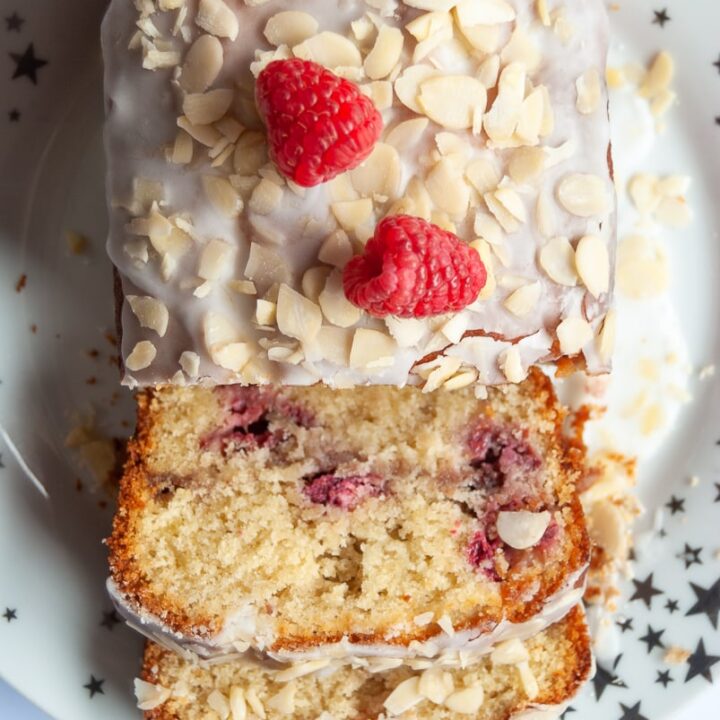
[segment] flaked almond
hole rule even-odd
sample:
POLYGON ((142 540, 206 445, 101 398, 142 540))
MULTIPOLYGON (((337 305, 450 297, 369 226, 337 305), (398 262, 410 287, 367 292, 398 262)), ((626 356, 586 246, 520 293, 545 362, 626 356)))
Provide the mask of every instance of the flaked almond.
POLYGON ((301 285, 302 291, 305 296, 313 302, 317 302, 319 297, 325 286, 328 277, 332 269, 322 266, 317 266, 308 269, 303 275, 301 285))
POLYGON ((339 66, 350 67, 362 67, 362 57, 358 48, 352 41, 337 33, 324 31, 292 47, 293 54, 297 57, 316 62, 328 68, 335 68, 339 66))
POLYGON ((499 357, 499 366, 508 381, 512 383, 518 383, 523 381, 527 376, 527 372, 523 365, 519 350, 516 345, 511 345, 507 350, 503 351, 499 357))
POLYGON ((360 86, 361 91, 371 99, 376 108, 380 111, 388 109, 392 106, 393 100, 393 89, 392 82, 386 80, 381 81, 376 81, 360 86))
POLYGON ((666 51, 661 51, 655 57, 638 91, 641 97, 651 99, 668 88, 672 81, 674 76, 675 66, 672 56, 666 51))
POLYGON ((347 231, 352 231, 359 226, 371 219, 373 212, 373 203, 371 199, 367 198, 333 203, 331 207, 333 214, 342 227, 347 231))
POLYGON ((441 32, 448 27, 452 27, 452 19, 447 9, 439 9, 419 15, 405 25, 405 30, 414 37, 417 42, 425 41, 441 32))
POLYGON ((195 20, 197 25, 211 34, 220 37, 224 37, 233 40, 237 38, 239 27, 237 18, 232 10, 221 0, 200 0, 195 20))
POLYGON ((322 326, 313 345, 314 350, 318 353, 321 358, 342 367, 347 367, 348 364, 352 340, 352 331, 333 326, 322 326))
POLYGON ((261 326, 271 326, 275 324, 276 316, 276 303, 261 298, 256 301, 256 305, 253 320, 255 323, 261 326))
POLYGON ((299 44, 317 33, 319 25, 316 19, 310 13, 292 10, 279 12, 269 18, 264 29, 264 34, 269 43, 275 46, 286 45, 291 47, 299 44))
POLYGON ((496 143, 506 142, 512 138, 520 118, 524 98, 526 77, 526 68, 520 63, 511 63, 502 70, 498 83, 498 94, 489 110, 485 114, 483 126, 489 138, 496 143))
POLYGON ((454 390, 458 390, 469 386, 477 382, 479 374, 475 368, 467 368, 462 370, 446 381, 443 386, 443 389, 451 391, 454 390))
POLYGON ((277 252, 254 242, 251 245, 247 263, 245 269, 245 276, 250 280, 263 287, 268 287, 275 283, 286 283, 290 281, 291 275, 286 262, 277 252))
POLYGON ((245 698, 248 705, 260 720, 265 720, 267 715, 262 703, 253 687, 247 687, 245 690, 245 698))
POLYGON ((162 338, 166 333, 169 320, 169 313, 166 305, 157 299, 150 296, 143 296, 127 295, 126 299, 142 327, 150 329, 154 331, 162 338))
POLYGON ((509 176, 516 182, 520 184, 530 183, 537 179, 542 173, 545 168, 545 160, 546 156, 544 150, 538 147, 521 147, 514 151, 511 156, 508 168, 509 176))
POLYGON ((247 720, 247 704, 245 698, 245 692, 240 686, 232 686, 229 695, 229 701, 231 717, 231 720, 247 720))
POLYGON ((485 109, 487 101, 487 95, 485 87, 476 78, 460 75, 449 75, 429 78, 422 82, 419 89, 418 103, 425 114, 440 125, 450 129, 466 129, 472 127, 474 108, 480 108, 481 113, 485 109))
POLYGON ((575 254, 575 262, 578 274, 590 293, 596 298, 609 290, 610 268, 609 256, 606 242, 598 236, 588 235, 579 240, 575 254))
POLYGON ((555 234, 556 221, 554 207, 547 193, 541 190, 538 195, 536 206, 536 221, 538 229, 543 237, 550 238, 555 234))
POLYGON ((537 14, 542 24, 546 27, 550 27, 551 23, 551 18, 550 13, 548 7, 547 0, 536 0, 535 6, 537 14))
POLYGON ((400 347, 406 348, 416 346, 428 331, 427 324, 421 320, 412 318, 397 318, 390 316, 384 319, 390 333, 400 347))
POLYGON ((213 147, 223 138, 220 134, 214 127, 205 125, 195 125, 189 121, 189 119, 183 115, 177 119, 177 125, 191 136, 194 140, 207 147, 213 147))
POLYGON ((314 339, 322 324, 322 313, 319 306, 284 283, 279 288, 277 307, 277 321, 278 327, 283 334, 301 341, 310 341, 314 339))
POLYGON ((229 717, 230 711, 230 706, 227 698, 223 693, 216 689, 214 689, 209 694, 207 698, 207 706, 218 715, 221 719, 225 720, 229 717))
POLYGON ((525 694, 531 701, 539 695, 539 686, 536 677, 532 671, 528 662, 525 661, 518 664, 517 667, 525 694))
POLYGON ((510 186, 501 186, 493 193, 494 197, 512 216, 517 221, 523 223, 527 221, 527 212, 526 207, 522 199, 515 189, 510 186))
POLYGON ((359 166, 349 173, 350 179, 355 190, 362 196, 369 197, 380 195, 390 199, 397 196, 401 178, 401 166, 398 151, 391 145, 382 142, 378 142, 367 159, 359 166))
POLYGON ((354 333, 350 356, 350 366, 354 368, 365 368, 370 369, 388 367, 393 364, 397 346, 393 338, 380 331, 364 328, 359 328, 354 333))
POLYGON ((318 301, 324 315, 331 324, 343 328, 349 327, 358 322, 362 314, 360 309, 349 301, 345 295, 343 287, 342 274, 336 270, 329 275, 324 288, 319 296, 318 301))
POLYGON ((295 699, 296 687, 295 683, 291 682, 283 686, 280 691, 270 698, 267 702, 267 707, 281 715, 288 715, 294 713, 295 709, 295 699))
POLYGON ((503 303, 505 308, 510 312, 519 317, 526 315, 537 306, 541 293, 542 287, 539 282, 535 282, 523 286, 517 289, 509 295, 503 303))
POLYGON ((191 378, 197 378, 199 374, 200 364, 200 358, 197 353, 190 351, 185 351, 180 355, 179 364, 183 371, 191 378))
POLYGON ((182 130, 178 130, 169 158, 171 163, 178 164, 187 164, 191 162, 193 157, 193 141, 189 134, 182 130))
POLYGON ((465 138, 456 133, 443 131, 435 134, 435 143, 439 153, 443 156, 469 156, 471 152, 471 148, 465 138))
POLYGON ((387 77, 400 59, 403 47, 403 35, 401 30, 387 25, 381 25, 374 46, 365 58, 364 65, 365 73, 372 81, 387 77))
POLYGON ((432 702, 438 705, 442 705, 446 699, 454 690, 454 684, 452 674, 440 667, 431 667, 423 672, 420 676, 418 684, 418 692, 432 702))
POLYGON ((244 132, 236 143, 233 160, 234 168, 237 174, 245 176, 255 175, 268 161, 268 155, 265 137, 261 132, 244 132))
POLYGON ((190 122, 196 125, 209 125, 222 118, 229 109, 234 97, 234 91, 229 89, 217 89, 202 93, 188 93, 183 100, 183 112, 190 122))
POLYGON ((526 68, 528 73, 534 73, 540 63, 541 55, 539 48, 531 37, 522 26, 517 26, 513 32, 510 39, 501 52, 500 57, 502 64, 505 65, 515 62, 522 63, 526 68))
POLYGON ((384 702, 383 705, 390 715, 400 715, 419 703, 423 700, 423 696, 419 691, 419 678, 414 675, 398 684, 384 702))
POLYGON ((480 158, 470 163, 465 169, 465 175, 475 189, 481 194, 492 191, 496 188, 501 179, 494 163, 489 158, 480 158))
POLYGON ((577 94, 576 107, 581 114, 592 114, 599 108, 602 95, 601 82, 599 73, 596 68, 590 68, 581 75, 576 81, 576 88, 577 94))
POLYGON ((202 252, 198 271, 198 275, 205 280, 217 280, 229 271, 233 262, 236 250, 233 246, 221 240, 213 239, 207 243, 202 252))
POLYGON ((460 27, 460 31, 471 47, 486 54, 494 53, 498 50, 502 36, 502 27, 499 23, 495 25, 479 25, 460 27))
POLYGON ((151 365, 157 355, 157 351, 155 346, 152 342, 144 340, 137 343, 131 352, 126 358, 124 363, 126 369, 133 372, 145 369, 151 365))
POLYGON ((462 365, 462 358, 447 356, 440 359, 436 367, 430 371, 423 387, 423 393, 433 392, 442 386, 448 380, 455 375, 462 365))
POLYGON ((203 187, 207 198, 216 210, 229 218, 237 217, 243 210, 243 202, 241 197, 228 180, 223 177, 211 175, 202 175, 202 181, 203 187))
POLYGON ((571 356, 580 353, 585 346, 593 339, 594 334, 591 325, 585 320, 578 317, 570 317, 563 320, 557 327, 557 335, 561 352, 565 355, 571 356))
POLYGON ((223 315, 215 312, 208 312, 203 319, 203 332, 206 346, 209 352, 214 348, 220 347, 232 342, 237 342, 240 338, 239 331, 235 325, 223 315))
POLYGON ((412 55, 412 63, 417 65, 438 47, 442 44, 451 42, 453 38, 453 27, 451 15, 445 11, 434 11, 418 18, 407 26, 412 28, 416 35, 424 38, 417 42, 412 55), (415 27, 419 25, 423 29, 419 31, 415 27))
POLYGON ((538 144, 543 123, 544 109, 544 94, 542 88, 535 88, 524 100, 521 106, 518 123, 515 131, 516 137, 520 139, 524 144, 533 146, 538 144))
POLYGON ((503 203, 499 201, 494 192, 489 192, 482 195, 487 207, 506 233, 512 234, 518 231, 520 227, 518 220, 510 213, 503 203))
POLYGON ((616 334, 617 317, 615 310, 609 310, 603 322, 602 328, 598 337, 598 351, 601 359, 604 363, 608 363, 614 351, 616 334))
POLYGON ((455 6, 455 12, 459 27, 470 27, 478 25, 493 25, 513 21, 516 17, 516 13, 513 7, 504 0, 461 0, 455 6))
POLYGON ((557 193, 560 204, 570 213, 579 217, 591 217, 605 214, 609 206, 607 183, 600 177, 592 174, 581 174, 577 173, 565 176, 558 186, 557 193))
POLYGON ((389 132, 385 140, 387 144, 393 146, 398 152, 403 153, 418 144, 429 123, 427 118, 421 117, 405 121, 400 123, 389 132))
POLYGON ((640 213, 645 214, 650 214, 656 210, 663 196, 658 191, 658 177, 647 173, 638 173, 631 178, 628 184, 628 192, 633 203, 640 213))
POLYGON ((250 211, 260 215, 268 215, 280 205, 283 195, 283 188, 270 180, 263 178, 253 191, 248 206, 250 211))
POLYGON ((138 709, 145 711, 152 710, 161 706, 171 697, 171 690, 160 685, 146 682, 137 678, 134 681, 134 691, 137 702, 138 709))
POLYGON ((497 529, 498 535, 503 542, 513 548, 523 550, 534 546, 541 540, 551 520, 551 516, 548 511, 532 512, 523 510, 519 511, 499 511, 497 519, 497 529))
POLYGON ((457 713, 470 715, 478 712, 484 701, 484 691, 482 685, 477 685, 456 691, 447 697, 444 703, 447 708, 452 711, 457 713))
POLYGON ((550 240, 541 250, 539 256, 539 261, 542 268, 553 281, 561 285, 572 287, 576 285, 578 274, 576 267, 575 251, 567 238, 563 237, 557 237, 550 240))
POLYGON ((442 157, 434 166, 426 178, 425 186, 436 207, 441 210, 456 218, 461 217, 467 210, 470 198, 470 190, 462 175, 461 169, 453 158, 442 157))
POLYGON ((618 246, 617 278, 618 287, 623 294, 631 298, 640 299, 658 296, 667 290, 670 280, 669 258, 659 242, 639 235, 625 237, 618 246))
POLYGON ((440 76, 439 71, 428 65, 412 65, 405 69, 394 83, 395 92, 401 102, 412 111, 419 114, 423 114, 423 109, 419 103, 420 86, 429 79, 440 76))
POLYGON ((353 249, 347 234, 341 230, 337 230, 330 235, 323 243, 318 253, 318 258, 320 261, 339 268, 343 268, 353 255, 353 249))
POLYGON ((491 663, 494 665, 515 665, 529 660, 529 653, 523 642, 517 638, 514 638, 497 644, 494 648, 490 656, 491 663))

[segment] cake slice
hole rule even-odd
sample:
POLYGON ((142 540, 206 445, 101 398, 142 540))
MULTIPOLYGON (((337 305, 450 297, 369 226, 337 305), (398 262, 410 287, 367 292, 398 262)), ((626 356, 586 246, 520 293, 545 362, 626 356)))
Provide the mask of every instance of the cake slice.
POLYGON ((109 254, 117 270, 125 385, 175 383, 332 385, 426 384, 432 370, 486 384, 521 381, 532 364, 562 360, 596 373, 608 371, 614 327, 611 271, 615 254, 615 212, 605 78, 608 25, 605 0, 420 2, 416 0, 287 1, 197 0, 149 1, 112 0, 103 28, 107 122, 109 254), (403 225, 401 251, 393 252, 392 223, 403 225))
POLYGON ((377 662, 357 663, 338 667, 329 662, 323 667, 295 666, 289 670, 265 668, 252 663, 194 664, 155 644, 147 643, 141 681, 136 681, 136 695, 147 720, 198 720, 209 717, 243 720, 247 717, 296 720, 374 720, 380 717, 399 717, 417 720, 459 720, 464 717, 479 720, 556 720, 593 672, 589 637, 581 607, 576 606, 565 619, 525 642, 510 641, 464 668, 422 667, 387 668, 377 662))
POLYGON ((332 656, 457 657, 457 651, 486 652, 492 644, 512 636, 528 637, 563 616, 581 597, 590 546, 574 485, 582 470, 582 451, 567 447, 562 435, 563 413, 547 377, 535 370, 523 384, 490 390, 487 399, 477 399, 471 389, 425 393, 415 388, 370 387, 349 389, 274 387, 163 388, 138 394, 138 429, 131 443, 110 540, 110 590, 121 612, 145 633, 208 657, 255 649, 282 660, 332 656))

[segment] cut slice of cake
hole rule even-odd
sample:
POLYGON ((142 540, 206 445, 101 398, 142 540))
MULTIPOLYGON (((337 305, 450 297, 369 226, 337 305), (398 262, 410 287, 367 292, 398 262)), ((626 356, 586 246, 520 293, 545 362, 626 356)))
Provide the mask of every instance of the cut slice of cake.
POLYGON ((415 720, 459 720, 466 717, 476 720, 556 720, 594 670, 589 637, 581 606, 576 606, 565 619, 525 642, 509 641, 464 668, 445 668, 440 665, 392 668, 375 661, 339 666, 328 660, 323 667, 307 664, 286 669, 274 669, 249 662, 203 665, 194 664, 153 643, 147 643, 141 680, 136 681, 136 695, 147 720, 198 720, 210 717, 243 720, 248 717, 295 720, 374 720, 381 717, 398 717, 415 720))
POLYGON ((549 378, 535 370, 523 384, 491 389, 487 399, 477 399, 470 388, 424 394, 417 388, 370 387, 349 389, 270 387, 163 388, 138 394, 138 430, 130 445, 112 536, 109 540, 111 576, 109 587, 122 613, 145 633, 208 656, 254 649, 284 660, 344 655, 406 657, 457 656, 458 650, 480 652, 509 637, 528 637, 563 616, 581 597, 590 548, 574 484, 582 471, 583 451, 566 445, 561 431, 565 413, 556 400, 549 378))
POLYGON ((486 384, 521 381, 531 365, 563 359, 597 374, 608 370, 614 328, 611 271, 615 254, 615 213, 605 72, 609 28, 604 0, 544 3, 528 0, 421 2, 417 0, 302 0, 175 0, 168 2, 113 0, 103 27, 107 113, 109 254, 117 270, 125 385, 175 383, 332 385, 425 384, 434 367, 486 384), (393 252, 388 225, 398 220, 407 230, 401 252, 393 252))

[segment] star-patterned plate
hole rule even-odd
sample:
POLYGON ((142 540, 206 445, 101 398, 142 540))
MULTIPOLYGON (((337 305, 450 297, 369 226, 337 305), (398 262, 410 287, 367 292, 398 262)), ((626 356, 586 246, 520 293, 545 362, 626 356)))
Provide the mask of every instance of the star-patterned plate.
MULTIPOLYGON (((0 308, 0 484, 0 675, 57 720, 137 719, 131 688, 143 642, 120 623, 104 592, 105 555, 101 542, 109 527, 113 501, 92 483, 64 440, 76 422, 96 408, 99 433, 126 435, 133 404, 119 385, 113 358, 111 273, 103 249, 106 226, 103 191, 102 116, 102 73, 98 34, 105 3, 97 0, 0 0, 0 308), (65 231, 80 233, 89 241, 80 255, 71 251, 65 231), (43 484, 47 497, 32 482, 31 475, 43 484)), ((638 491, 646 509, 634 572, 623 584, 614 642, 604 645, 597 676, 564 716, 570 720, 711 720, 718 715, 720 692, 710 686, 720 677, 720 408, 718 382, 695 375, 688 386, 695 400, 667 415, 667 427, 651 442, 638 447, 641 471, 638 491), (683 662, 669 665, 664 659, 671 647, 689 651, 683 662)), ((614 115, 618 175, 641 169, 662 174, 684 172, 694 177, 690 200, 695 216, 691 229, 665 237, 673 279, 668 312, 653 305, 621 308, 621 354, 618 374, 643 348, 663 346, 665 334, 682 336, 682 348, 695 368, 720 361, 717 317, 720 310, 720 210, 717 200, 720 165, 720 5, 702 0, 626 0, 613 4, 614 54, 645 63, 658 49, 669 49, 677 60, 679 105, 667 117, 667 129, 650 148, 632 133, 635 107, 620 97, 614 115)), ((621 384, 613 391, 629 398, 634 389, 621 384)))

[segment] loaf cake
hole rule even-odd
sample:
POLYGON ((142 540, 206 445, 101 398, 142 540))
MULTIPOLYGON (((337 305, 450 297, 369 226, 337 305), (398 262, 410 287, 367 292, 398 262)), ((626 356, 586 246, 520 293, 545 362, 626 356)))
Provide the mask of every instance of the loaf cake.
POLYGON ((303 0, 112 0, 103 28, 107 113, 108 199, 111 210, 108 250, 117 271, 124 384, 326 384, 340 388, 363 384, 420 385, 465 381, 489 384, 521 381, 535 363, 568 358, 593 373, 608 371, 614 330, 611 271, 615 253, 615 212, 604 74, 608 32, 604 0, 303 0))
POLYGON ((527 637, 563 616, 581 598, 589 551, 582 513, 575 491, 583 457, 577 448, 567 448, 562 437, 563 414, 547 377, 535 369, 523 384, 490 389, 487 400, 477 400, 471 388, 424 393, 417 388, 368 387, 339 390, 318 386, 179 388, 171 386, 139 393, 138 429, 130 445, 110 547, 110 591, 121 613, 149 636, 207 657, 254 650, 284 661, 332 656, 456 657, 459 650, 478 653, 509 637, 527 637))
POLYGON ((441 666, 388 667, 388 663, 368 662, 336 667, 330 661, 320 668, 310 663, 286 669, 274 669, 247 662, 206 665, 193 664, 157 645, 147 643, 141 680, 136 681, 136 695, 147 720, 197 720, 217 717, 232 720, 243 720, 247 717, 296 720, 371 720, 382 717, 399 717, 417 720, 452 720, 471 717, 475 720, 556 720, 593 670, 588 633, 581 608, 576 606, 566 618, 523 644, 519 640, 508 641, 466 667, 446 669, 441 666))

